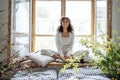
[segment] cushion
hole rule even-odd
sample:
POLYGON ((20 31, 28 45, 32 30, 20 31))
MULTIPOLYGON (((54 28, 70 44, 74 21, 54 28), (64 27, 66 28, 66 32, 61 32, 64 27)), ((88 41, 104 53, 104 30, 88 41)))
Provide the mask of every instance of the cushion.
POLYGON ((52 50, 48 49, 41 49, 41 53, 42 55, 53 56, 54 54, 58 54, 58 53, 52 50))
POLYGON ((41 55, 39 51, 38 53, 32 53, 28 55, 27 54, 27 58, 40 65, 43 67, 44 67, 49 63, 55 60, 54 59, 54 58, 44 55, 41 55))
POLYGON ((78 51, 73 54, 73 58, 80 56, 84 54, 85 54, 83 58, 81 58, 85 60, 84 61, 90 62, 91 61, 89 55, 89 51, 87 50, 82 50, 78 51))

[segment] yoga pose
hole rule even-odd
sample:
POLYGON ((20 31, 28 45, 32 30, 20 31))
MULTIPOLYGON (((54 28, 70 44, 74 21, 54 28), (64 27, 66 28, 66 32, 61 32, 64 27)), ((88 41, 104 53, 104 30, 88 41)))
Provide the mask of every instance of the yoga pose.
POLYGON ((65 58, 65 59, 70 57, 72 51, 74 40, 74 36, 73 27, 69 18, 67 17, 62 17, 60 23, 60 25, 58 27, 55 39, 56 39, 56 45, 58 52, 58 54, 54 54, 52 57, 57 59, 58 58, 62 59, 65 58))

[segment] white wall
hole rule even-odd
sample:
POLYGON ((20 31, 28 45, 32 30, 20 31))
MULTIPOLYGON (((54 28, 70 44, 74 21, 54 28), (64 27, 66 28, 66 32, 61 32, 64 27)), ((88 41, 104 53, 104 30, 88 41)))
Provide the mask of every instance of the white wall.
POLYGON ((116 0, 112 0, 112 29, 114 30, 118 30, 116 31, 120 32, 120 11, 119 13, 118 8, 120 8, 120 2, 116 2, 116 0))
MULTIPOLYGON (((7 38, 8 34, 8 26, 7 28, 8 24, 8 0, 0 0, 0 51, 5 47, 3 46, 8 46, 8 41, 7 43, 8 40, 8 36, 7 38), (2 13, 1 10, 4 10, 2 13)), ((3 58, 7 57, 7 49, 1 54, 0 52, 0 62, 3 58)))

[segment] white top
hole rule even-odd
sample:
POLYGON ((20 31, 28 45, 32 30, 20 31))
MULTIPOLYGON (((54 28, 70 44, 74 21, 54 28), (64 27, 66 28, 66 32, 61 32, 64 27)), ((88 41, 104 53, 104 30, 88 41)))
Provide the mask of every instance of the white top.
POLYGON ((65 56, 63 55, 70 56, 71 54, 71 52, 73 47, 74 37, 74 33, 72 32, 69 33, 69 37, 62 37, 61 33, 59 32, 57 32, 56 37, 56 44, 58 52, 61 57, 65 56))
POLYGON ((70 40, 69 42, 69 37, 61 37, 61 40, 62 44, 61 42, 62 46, 67 45, 69 45, 70 40))

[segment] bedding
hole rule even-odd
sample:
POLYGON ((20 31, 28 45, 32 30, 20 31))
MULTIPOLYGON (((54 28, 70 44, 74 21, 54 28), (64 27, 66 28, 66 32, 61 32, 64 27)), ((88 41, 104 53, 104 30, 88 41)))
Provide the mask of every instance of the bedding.
POLYGON ((83 68, 78 68, 78 73, 79 74, 75 74, 73 69, 69 68, 71 69, 67 69, 63 72, 60 71, 61 68, 56 69, 48 68, 43 68, 41 69, 45 69, 43 70, 39 69, 35 71, 30 73, 31 72, 25 71, 19 71, 15 74, 13 78, 10 79, 13 80, 111 80, 105 76, 101 71, 99 68, 95 67, 81 67, 83 68), (76 77, 74 76, 76 75, 76 77))
MULTIPOLYGON (((101 70, 95 67, 85 67, 83 68, 78 68, 78 74, 76 75, 76 79, 74 80, 110 80, 110 79, 106 77, 106 76, 102 74, 101 70)), ((59 72, 58 76, 58 80, 71 80, 75 77, 74 70, 72 69, 68 69, 63 72, 59 72)))
POLYGON ((37 72, 32 72, 32 73, 25 71, 19 71, 15 74, 13 78, 10 79, 13 80, 57 80, 57 74, 55 70, 45 70, 47 71, 37 72))

